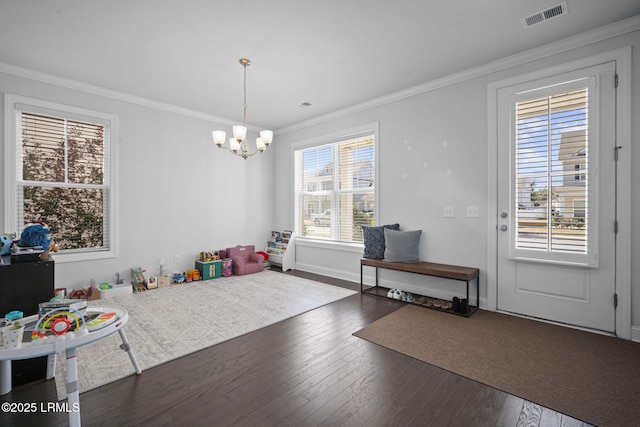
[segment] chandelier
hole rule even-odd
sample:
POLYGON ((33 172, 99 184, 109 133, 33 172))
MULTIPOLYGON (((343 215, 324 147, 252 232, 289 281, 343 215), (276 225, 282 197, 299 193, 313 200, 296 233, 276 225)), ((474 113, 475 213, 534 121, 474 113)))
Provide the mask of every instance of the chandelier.
POLYGON ((243 112, 243 125, 237 125, 233 126, 233 137, 229 139, 229 147, 224 145, 226 138, 226 132, 217 130, 212 132, 212 136, 215 143, 219 148, 224 148, 232 153, 245 159, 258 153, 263 152, 268 148, 272 141, 273 137, 273 132, 269 130, 264 130, 260 131, 260 137, 256 138, 256 150, 250 153, 246 137, 247 132, 246 119, 247 106, 246 97, 246 69, 251 63, 250 59, 242 58, 238 62, 243 66, 244 72, 244 81, 243 85, 244 89, 243 112))

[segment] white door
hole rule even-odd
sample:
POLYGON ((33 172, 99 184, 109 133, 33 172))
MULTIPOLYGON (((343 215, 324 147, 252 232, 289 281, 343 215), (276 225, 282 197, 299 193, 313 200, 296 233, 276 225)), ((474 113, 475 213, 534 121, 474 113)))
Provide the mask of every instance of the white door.
POLYGON ((498 159, 497 306, 499 310, 572 325, 611 332, 615 332, 615 242, 616 188, 614 150, 615 146, 615 61, 605 64, 508 87, 498 89, 498 159))

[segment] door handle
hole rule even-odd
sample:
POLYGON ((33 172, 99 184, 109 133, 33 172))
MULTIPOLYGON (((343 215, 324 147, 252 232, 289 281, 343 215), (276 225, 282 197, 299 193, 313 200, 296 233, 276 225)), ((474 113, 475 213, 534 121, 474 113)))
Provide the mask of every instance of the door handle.
POLYGON ((501 212, 500 217, 503 218, 507 218, 508 215, 507 212, 501 212))
POLYGON ((508 228, 507 225, 501 225, 500 228, 501 231, 507 231, 508 228))

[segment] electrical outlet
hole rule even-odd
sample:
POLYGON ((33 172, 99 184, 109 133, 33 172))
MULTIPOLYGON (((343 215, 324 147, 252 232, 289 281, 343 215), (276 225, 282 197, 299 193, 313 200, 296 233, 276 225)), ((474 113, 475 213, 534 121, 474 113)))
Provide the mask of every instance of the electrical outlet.
POLYGON ((451 218, 455 217, 455 208, 450 206, 445 206, 443 209, 443 217, 447 218, 451 218))
POLYGON ((174 262, 175 264, 179 264, 180 262, 180 255, 176 254, 174 256, 174 262))
POLYGON ((478 206, 468 206, 467 209, 467 217, 474 218, 480 217, 479 216, 479 210, 478 206))

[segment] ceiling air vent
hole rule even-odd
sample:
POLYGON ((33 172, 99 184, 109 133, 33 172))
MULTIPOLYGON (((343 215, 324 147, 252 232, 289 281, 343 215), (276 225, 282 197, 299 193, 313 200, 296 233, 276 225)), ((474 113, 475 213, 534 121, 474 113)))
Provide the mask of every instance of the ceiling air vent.
POLYGON ((524 28, 528 28, 556 17, 567 14, 568 12, 566 1, 552 7, 523 18, 521 18, 521 23, 524 28))

